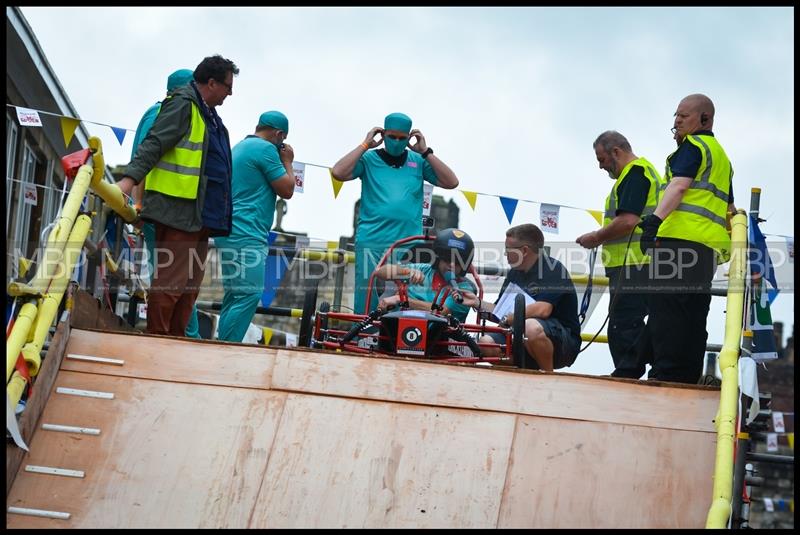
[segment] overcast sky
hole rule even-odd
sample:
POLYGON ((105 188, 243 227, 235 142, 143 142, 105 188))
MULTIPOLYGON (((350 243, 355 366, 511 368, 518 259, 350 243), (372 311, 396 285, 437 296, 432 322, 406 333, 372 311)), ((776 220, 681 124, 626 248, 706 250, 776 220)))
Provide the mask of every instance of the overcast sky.
MULTIPOLYGON (((591 144, 599 133, 613 128, 627 136, 635 152, 663 170, 665 158, 675 147, 670 130, 677 105, 683 96, 699 92, 710 96, 716 107, 714 131, 733 163, 736 205, 748 208, 751 187, 762 187, 762 231, 769 234, 794 235, 794 45, 793 8, 76 8, 22 8, 59 80, 82 119, 134 130, 143 112, 165 93, 166 77, 177 68, 193 68, 206 56, 220 53, 241 68, 231 95, 218 109, 234 144, 253 131, 260 113, 274 108, 285 113, 290 120, 290 142, 298 161, 329 167, 363 140, 370 127, 381 126, 385 114, 398 111, 408 114, 441 159, 459 176, 460 189, 532 201, 520 202, 512 223, 538 222, 540 202, 600 210, 613 181, 598 167, 591 144)), ((326 169, 306 167, 306 192, 292 197, 282 227, 328 241, 352 233, 352 207, 361 190, 359 181, 346 183, 335 201, 326 169)), ((501 241, 508 224, 498 198, 479 195, 474 213, 460 192, 435 190, 460 206, 460 226, 477 241, 501 241)), ((549 242, 570 242, 597 225, 585 211, 561 208, 559 234, 545 234, 549 242)), ((91 134, 102 138, 108 164, 128 164, 133 135, 130 131, 121 148, 110 128, 84 123, 91 134)), ((614 369, 605 345, 587 350, 568 371, 603 374, 614 369)), ((708 326, 710 342, 722 343, 724 298, 714 298, 708 326)), ((773 318, 793 326, 793 291, 785 290, 773 305, 773 318)), ((779 281, 793 280, 793 265, 779 269, 779 281)), ((585 331, 598 328, 605 314, 595 314, 585 331)), ((769 238, 782 253, 786 248, 782 238, 769 238)))

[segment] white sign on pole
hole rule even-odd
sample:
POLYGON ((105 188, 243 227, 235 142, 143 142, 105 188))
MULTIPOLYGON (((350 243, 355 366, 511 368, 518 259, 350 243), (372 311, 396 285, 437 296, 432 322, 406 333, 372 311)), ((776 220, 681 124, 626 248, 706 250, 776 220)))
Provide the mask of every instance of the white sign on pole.
POLYGON ((767 452, 778 452, 778 437, 777 433, 767 433, 767 452))
POLYGON ((19 122, 21 126, 38 127, 42 127, 42 123, 37 110, 34 110, 26 108, 17 107, 16 109, 19 122))
POLYGON ((430 216, 431 211, 432 197, 434 186, 429 183, 424 183, 423 188, 423 216, 430 216))
POLYGON ((299 162, 292 162, 292 166, 295 178, 295 187, 294 191, 300 193, 304 193, 304 181, 305 163, 299 162))
POLYGON ((557 234, 559 225, 559 214, 560 206, 543 203, 540 206, 540 213, 541 231, 546 232, 557 234))
POLYGON ((772 412, 773 422, 773 428, 775 432, 780 433, 785 432, 785 427, 783 413, 781 412, 772 412))
POLYGON ((298 335, 291 333, 287 333, 285 334, 286 340, 286 347, 297 347, 298 341, 298 335))
POLYGON ((38 204, 38 198, 37 189, 35 184, 29 183, 23 183, 23 191, 24 203, 29 204, 35 206, 38 204))

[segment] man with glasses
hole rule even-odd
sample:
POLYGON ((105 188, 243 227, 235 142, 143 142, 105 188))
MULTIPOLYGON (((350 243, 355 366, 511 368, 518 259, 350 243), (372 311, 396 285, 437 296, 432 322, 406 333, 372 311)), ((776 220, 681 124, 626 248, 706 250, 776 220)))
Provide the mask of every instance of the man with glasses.
MULTIPOLYGON (((355 240, 356 265, 355 274, 354 310, 359 313, 364 311, 369 276, 388 247, 401 238, 422 234, 422 220, 423 181, 449 190, 458 186, 458 179, 452 170, 433 153, 420 130, 411 128, 413 121, 404 113, 393 113, 386 116, 383 128, 375 127, 370 130, 362 143, 339 160, 331 170, 332 176, 342 182, 358 178, 362 180, 361 202, 355 240), (383 143, 385 147, 375 150, 369 150, 378 148, 383 143)), ((378 304, 378 295, 373 288, 372 305, 378 304)))
POLYGON ((137 150, 118 185, 128 195, 134 186, 147 178, 140 217, 155 224, 155 254, 154 269, 148 302, 147 332, 183 337, 203 278, 209 236, 227 236, 231 230, 232 203, 231 195, 232 158, 228 132, 215 110, 232 92, 233 76, 239 73, 238 67, 228 59, 217 55, 204 58, 193 72, 193 81, 177 89, 164 100, 154 123, 137 150))
MULTIPOLYGON (((474 293, 463 291, 463 303, 476 309, 493 312, 501 301, 521 292, 526 295, 525 326, 526 367, 548 371, 570 366, 574 363, 580 348, 580 329, 576 291, 568 271, 559 261, 542 253, 544 238, 541 230, 534 224, 524 224, 507 229, 505 243, 505 252, 510 269, 502 286, 498 299, 494 304, 480 300, 474 293)), ((505 343, 505 336, 498 332, 482 336, 481 343, 505 343)), ((504 314, 499 322, 504 325, 510 325, 514 322, 513 313, 504 314)))

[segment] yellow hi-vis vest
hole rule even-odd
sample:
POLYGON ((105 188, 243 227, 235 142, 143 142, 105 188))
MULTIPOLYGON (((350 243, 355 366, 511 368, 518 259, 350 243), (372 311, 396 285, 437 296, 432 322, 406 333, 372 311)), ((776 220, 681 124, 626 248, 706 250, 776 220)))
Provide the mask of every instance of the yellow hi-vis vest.
POLYGON ((158 192, 173 197, 189 199, 196 199, 198 190, 203 156, 203 148, 206 126, 198 106, 192 101, 191 124, 186 135, 175 146, 165 153, 146 177, 145 189, 158 192))
MULTIPOLYGON (((619 203, 618 194, 618 188, 634 165, 643 167, 644 175, 648 180, 650 185, 645 206, 641 216, 645 216, 653 213, 658 204, 662 187, 664 183, 652 164, 644 158, 637 158, 625 166, 613 186, 610 193, 606 199, 603 226, 608 226, 616 216, 616 211, 619 203)), ((642 232, 641 228, 636 226, 628 247, 628 235, 608 241, 603 244, 601 257, 605 267, 616 267, 624 265, 639 265, 651 262, 649 256, 642 253, 639 244, 642 232)))
MULTIPOLYGON (((676 238, 701 243, 715 250, 718 254, 718 262, 722 263, 730 260, 731 240, 727 230, 726 219, 733 170, 727 155, 715 137, 707 135, 687 135, 684 142, 688 141, 700 149, 702 160, 696 176, 675 210, 669 214, 659 228, 658 237, 676 238)), ((669 163, 674 153, 667 158, 666 174, 667 182, 673 178, 669 163)))

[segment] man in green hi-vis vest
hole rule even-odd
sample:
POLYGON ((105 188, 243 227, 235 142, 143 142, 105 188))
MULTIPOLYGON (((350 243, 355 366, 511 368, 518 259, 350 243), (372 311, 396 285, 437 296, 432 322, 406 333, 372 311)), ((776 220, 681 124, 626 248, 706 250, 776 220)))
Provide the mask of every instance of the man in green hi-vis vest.
POLYGON ((650 258, 640 251, 639 242, 642 231, 637 226, 642 217, 653 213, 657 205, 663 181, 651 163, 644 158, 635 155, 629 142, 623 135, 615 131, 605 131, 595 141, 593 146, 599 166, 615 181, 605 203, 603 228, 579 236, 575 241, 588 249, 602 244, 601 258, 608 278, 610 290, 608 340, 609 348, 615 367, 612 376, 638 379, 645 373, 645 360, 638 355, 638 345, 645 330, 645 317, 647 313, 646 297, 641 288, 647 281, 647 266, 650 258))
POLYGON ((733 168, 724 150, 712 131, 715 113, 714 105, 707 95, 693 94, 681 100, 676 111, 673 132, 679 148, 667 158, 666 174, 667 186, 654 213, 646 217, 640 225, 643 231, 640 243, 642 252, 648 252, 651 257, 648 331, 652 340, 653 365, 648 378, 660 380, 694 384, 701 378, 707 339, 706 323, 710 305, 712 280, 718 264, 729 260, 731 243, 727 214, 735 211, 732 186, 733 168))
POLYGON ((219 55, 205 57, 193 71, 193 81, 177 89, 165 99, 151 128, 137 150, 118 185, 123 192, 129 194, 134 186, 146 179, 141 219, 155 223, 155 251, 154 270, 148 301, 147 333, 184 336, 203 279, 209 237, 226 236, 230 233, 232 212, 231 191, 232 158, 228 133, 216 110, 233 91, 233 78, 239 71, 235 64, 219 55))

